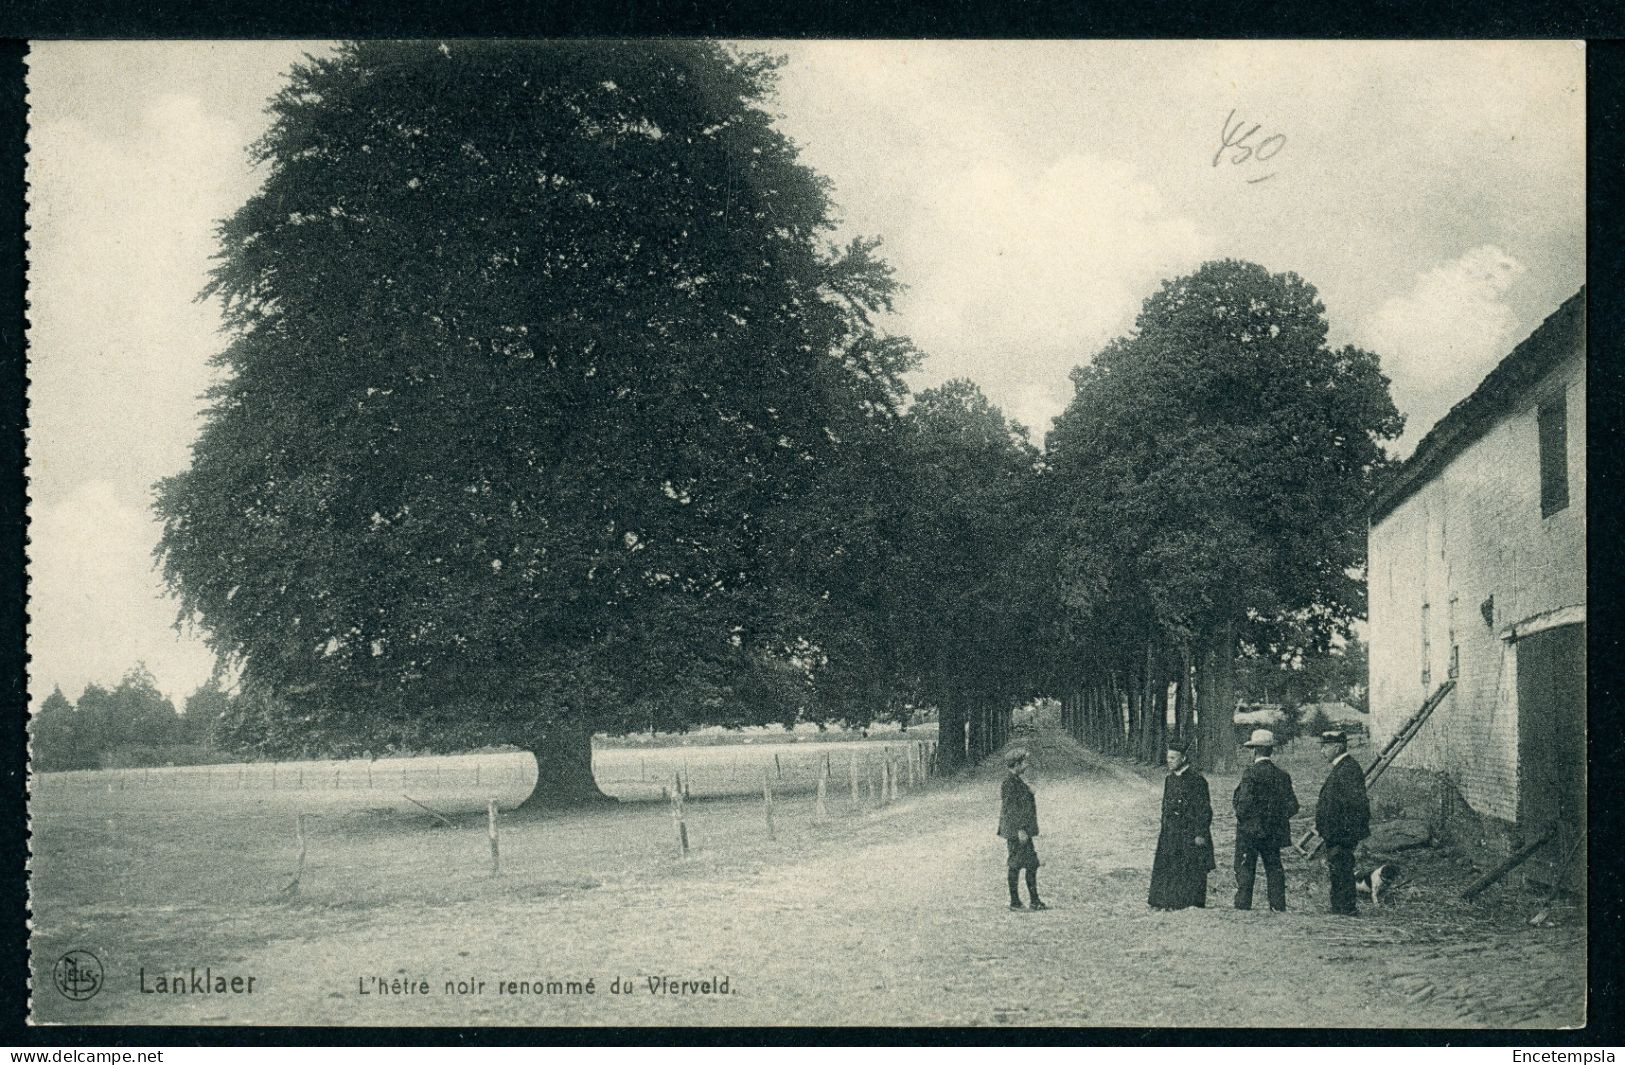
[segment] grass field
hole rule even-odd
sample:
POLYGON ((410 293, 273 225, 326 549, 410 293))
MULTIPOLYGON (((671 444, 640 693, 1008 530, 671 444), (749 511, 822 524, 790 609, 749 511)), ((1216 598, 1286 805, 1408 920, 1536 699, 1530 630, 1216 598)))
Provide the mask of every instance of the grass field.
MULTIPOLYGON (((111 972, 131 973, 193 959, 219 967, 269 939, 292 934, 315 938, 367 915, 478 905, 483 901, 557 898, 628 880, 682 883, 817 843, 851 819, 884 806, 878 768, 889 751, 899 768, 900 796, 910 793, 903 743, 855 741, 599 750, 595 755, 595 775, 618 805, 556 815, 512 814, 500 819, 500 876, 493 876, 484 806, 488 796, 511 808, 530 791, 535 761, 521 752, 367 761, 285 763, 45 774, 33 781, 30 881, 36 988, 49 985, 51 962, 69 950, 91 950, 111 972), (686 826, 691 852, 682 858, 667 794, 679 779, 687 782, 686 826), (831 772, 823 820, 816 817, 816 782, 827 758, 831 772), (285 893, 300 859, 299 817, 307 856, 297 896, 285 893), (770 838, 762 789, 764 773, 774 786, 773 830, 770 838), (408 795, 449 818, 450 827, 403 799, 408 795), (852 801, 852 768, 858 771, 859 799, 852 801)), ((35 991, 43 1020, 83 1019, 87 1009, 35 991)))

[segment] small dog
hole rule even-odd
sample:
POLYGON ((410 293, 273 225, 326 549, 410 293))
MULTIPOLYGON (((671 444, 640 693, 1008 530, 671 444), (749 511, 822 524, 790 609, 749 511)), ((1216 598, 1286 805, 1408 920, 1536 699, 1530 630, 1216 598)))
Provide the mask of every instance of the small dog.
POLYGON ((1397 863, 1388 862, 1380 864, 1357 876, 1355 885, 1357 893, 1370 896, 1374 906, 1380 907, 1385 897, 1390 894, 1403 878, 1402 870, 1397 863))

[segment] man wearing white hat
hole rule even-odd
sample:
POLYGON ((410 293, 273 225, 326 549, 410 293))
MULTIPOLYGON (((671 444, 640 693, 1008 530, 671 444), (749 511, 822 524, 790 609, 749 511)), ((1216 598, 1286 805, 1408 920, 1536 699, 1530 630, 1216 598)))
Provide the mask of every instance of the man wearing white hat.
POLYGON ((1276 738, 1269 729, 1256 729, 1244 745, 1254 751, 1254 761, 1243 773, 1232 798, 1237 821, 1234 865, 1237 888, 1234 903, 1236 909, 1250 910, 1257 866, 1261 860, 1265 870, 1268 900, 1272 911, 1286 910, 1285 879, 1279 851, 1290 842, 1289 818, 1299 811, 1299 804, 1289 775, 1271 761, 1276 738))

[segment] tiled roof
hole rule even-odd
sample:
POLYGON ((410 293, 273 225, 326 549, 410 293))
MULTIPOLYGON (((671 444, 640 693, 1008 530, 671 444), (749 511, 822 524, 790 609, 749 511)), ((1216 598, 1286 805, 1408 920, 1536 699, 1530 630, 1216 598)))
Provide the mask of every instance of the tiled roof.
POLYGON ((1585 344, 1585 290, 1583 286, 1507 356, 1468 397, 1454 406, 1423 438, 1409 459, 1400 465, 1376 494, 1370 513, 1370 522, 1375 525, 1429 480, 1526 396, 1528 389, 1576 348, 1585 344))

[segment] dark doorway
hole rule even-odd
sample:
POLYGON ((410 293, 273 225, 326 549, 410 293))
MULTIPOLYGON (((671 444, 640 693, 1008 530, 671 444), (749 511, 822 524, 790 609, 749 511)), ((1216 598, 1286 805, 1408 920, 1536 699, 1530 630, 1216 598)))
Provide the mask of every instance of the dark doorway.
POLYGON ((1585 624, 1572 624, 1546 630, 1516 641, 1520 779, 1520 827, 1526 841, 1555 823, 1559 828, 1558 837, 1525 866, 1529 879, 1578 891, 1585 883, 1586 769, 1585 624))

